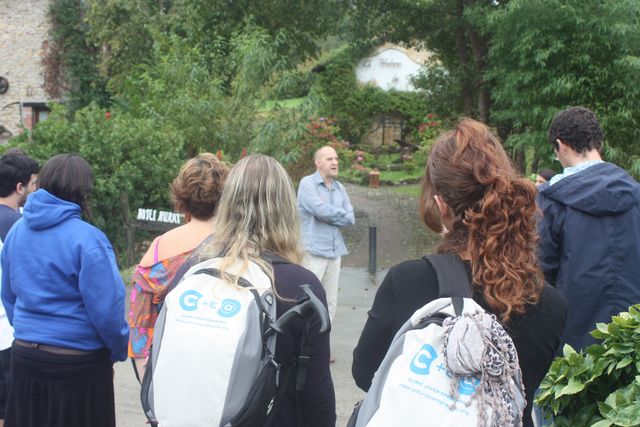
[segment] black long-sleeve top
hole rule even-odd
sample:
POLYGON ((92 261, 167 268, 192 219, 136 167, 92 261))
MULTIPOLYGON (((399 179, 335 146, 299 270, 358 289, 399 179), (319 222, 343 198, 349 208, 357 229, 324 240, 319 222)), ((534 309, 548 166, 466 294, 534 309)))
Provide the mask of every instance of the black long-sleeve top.
MULTIPOLYGON (((373 305, 353 356, 352 374, 358 387, 366 391, 370 388, 373 377, 391 343, 396 333, 417 309, 438 298, 438 284, 436 274, 431 264, 422 259, 404 262, 390 269, 377 292, 373 305)), ((525 314, 513 316, 507 324, 503 325, 513 340, 516 347, 522 372, 527 402, 524 415, 524 426, 533 426, 531 415, 531 407, 535 391, 544 377, 555 355, 565 323, 567 310, 566 302, 561 293, 551 286, 545 285, 538 303, 534 306, 530 306, 525 314)), ((473 299, 488 312, 493 312, 480 293, 475 292, 473 299)))
MULTIPOLYGON (((302 426, 309 427, 334 427, 336 422, 335 395, 329 364, 330 354, 330 341, 329 334, 319 334, 319 321, 312 321, 309 329, 308 336, 311 352, 304 388, 299 394, 302 426)), ((277 316, 281 316, 292 304, 284 299, 300 299, 304 294, 299 285, 309 284, 317 297, 326 305, 326 295, 322 285, 313 273, 298 265, 274 263, 275 286, 278 293, 283 299, 279 299, 277 303, 277 316)), ((298 427, 296 416, 296 402, 295 381, 292 380, 276 414, 273 427, 298 427)), ((289 335, 278 335, 276 345, 275 360, 285 366, 289 366, 292 362, 302 325, 294 325, 289 335)), ((284 374, 281 370, 281 381, 284 374)))

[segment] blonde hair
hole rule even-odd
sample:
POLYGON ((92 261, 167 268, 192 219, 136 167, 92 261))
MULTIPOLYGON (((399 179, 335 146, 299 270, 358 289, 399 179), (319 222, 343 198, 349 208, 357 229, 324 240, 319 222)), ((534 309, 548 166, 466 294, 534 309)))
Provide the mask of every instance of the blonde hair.
MULTIPOLYGON (((295 192, 291 179, 283 167, 273 158, 263 155, 250 155, 241 160, 231 169, 224 187, 213 226, 214 238, 208 250, 213 254, 224 254, 224 259, 219 269, 223 272, 241 260, 239 275, 248 270, 249 261, 256 262, 273 280, 273 272, 270 264, 259 257, 265 253, 271 253, 279 256, 292 263, 299 263, 302 257, 300 230, 295 192)), ((227 277, 237 286, 237 276, 227 277)))

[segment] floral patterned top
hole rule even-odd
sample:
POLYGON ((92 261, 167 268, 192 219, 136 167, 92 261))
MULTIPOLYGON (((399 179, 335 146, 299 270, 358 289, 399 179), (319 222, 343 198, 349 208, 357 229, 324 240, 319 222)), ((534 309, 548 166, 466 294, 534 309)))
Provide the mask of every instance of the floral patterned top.
POLYGON ((191 254, 193 250, 159 261, 157 257, 157 244, 154 250, 154 264, 147 266, 137 266, 132 278, 132 288, 131 292, 129 317, 130 332, 128 352, 129 357, 136 358, 148 358, 149 350, 153 340, 154 327, 159 310, 159 306, 163 298, 162 290, 171 283, 179 269, 191 254))

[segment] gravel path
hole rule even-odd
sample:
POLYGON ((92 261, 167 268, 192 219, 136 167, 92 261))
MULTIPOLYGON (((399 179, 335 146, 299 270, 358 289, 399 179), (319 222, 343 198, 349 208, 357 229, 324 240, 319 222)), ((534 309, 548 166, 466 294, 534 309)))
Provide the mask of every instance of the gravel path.
POLYGON ((369 226, 375 225, 377 229, 377 268, 388 268, 405 260, 417 258, 430 253, 439 240, 439 236, 427 229, 420 221, 418 215, 418 202, 416 197, 396 192, 390 187, 370 188, 349 184, 345 185, 356 214, 356 225, 343 231, 350 254, 343 258, 342 264, 346 267, 367 268, 369 249, 369 226))

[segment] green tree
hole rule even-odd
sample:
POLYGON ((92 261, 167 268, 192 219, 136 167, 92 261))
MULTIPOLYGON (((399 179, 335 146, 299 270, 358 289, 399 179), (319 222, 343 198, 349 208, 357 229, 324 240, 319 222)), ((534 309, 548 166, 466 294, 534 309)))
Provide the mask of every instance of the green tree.
POLYGON ((150 63, 153 52, 153 32, 161 27, 169 2, 161 0, 87 0, 87 10, 85 20, 92 45, 100 47, 99 66, 102 77, 110 78, 112 87, 120 87, 123 78, 131 72, 137 65, 150 63))
POLYGON ((156 35, 157 40, 149 64, 141 65, 124 79, 122 89, 116 94, 114 102, 118 110, 124 111, 136 118, 155 118, 180 133, 185 149, 184 155, 190 157, 202 151, 214 151, 219 149, 236 158, 244 147, 248 149, 255 134, 254 122, 257 110, 268 93, 268 85, 281 62, 271 45, 269 35, 263 30, 248 23, 243 31, 236 33, 232 39, 234 49, 226 56, 220 56, 218 61, 226 63, 227 69, 224 75, 218 74, 207 65, 210 54, 189 45, 187 41, 174 35, 156 35), (230 79, 226 91, 224 81, 230 79))
POLYGON ((416 84, 427 90, 427 98, 438 106, 435 110, 446 111, 458 108, 459 112, 496 126, 499 133, 509 144, 520 169, 524 170, 527 161, 533 166, 550 163, 552 154, 544 136, 550 120, 558 110, 573 105, 583 105, 594 110, 602 120, 607 140, 605 155, 640 176, 640 151, 635 143, 638 137, 640 114, 637 109, 639 92, 639 3, 632 0, 613 1, 537 0, 482 1, 478 0, 432 0, 389 2, 382 0, 355 0, 351 22, 353 35, 359 40, 373 39, 422 46, 434 52, 438 62, 417 79, 416 84), (446 90, 450 97, 442 96, 446 90))
POLYGON ((640 3, 633 0, 512 0, 507 6, 489 17, 486 30, 492 35, 490 55, 491 69, 488 76, 493 83, 493 123, 509 131, 508 145, 527 149, 533 160, 541 159, 543 163, 551 159, 551 150, 546 141, 546 132, 551 119, 558 110, 571 106, 581 105, 593 110, 601 120, 606 136, 605 155, 640 176, 640 149, 636 143, 640 136, 640 113, 637 107, 640 103, 640 3))
POLYGON ((484 0, 428 0, 414 1, 404 0, 393 2, 382 0, 354 0, 353 14, 350 20, 350 29, 356 40, 374 40, 378 42, 386 41, 416 46, 428 49, 436 55, 434 59, 443 65, 452 81, 450 86, 459 88, 458 95, 461 99, 462 114, 489 123, 491 110, 491 85, 483 78, 488 66, 488 36, 483 30, 481 17, 503 7, 508 1, 495 2, 484 0))
POLYGON ((290 66, 318 53, 318 41, 332 31, 347 3, 339 0, 327 0, 320 5, 314 2, 292 2, 281 0, 264 0, 260 1, 242 0, 236 1, 214 0, 88 0, 89 6, 88 21, 93 42, 102 47, 102 71, 110 78, 114 90, 118 91, 123 77, 140 64, 147 64, 153 61, 150 48, 157 40, 158 34, 180 37, 189 47, 199 49, 203 54, 210 71, 222 77, 223 89, 230 91, 233 75, 222 58, 228 58, 235 49, 234 43, 239 33, 243 31, 249 23, 265 31, 279 57, 286 58, 290 66))

